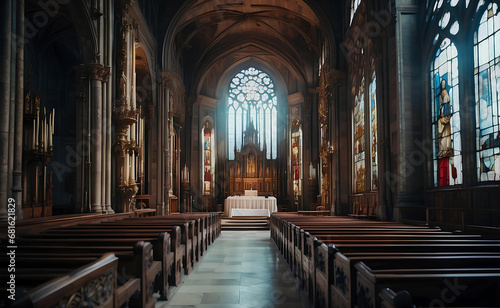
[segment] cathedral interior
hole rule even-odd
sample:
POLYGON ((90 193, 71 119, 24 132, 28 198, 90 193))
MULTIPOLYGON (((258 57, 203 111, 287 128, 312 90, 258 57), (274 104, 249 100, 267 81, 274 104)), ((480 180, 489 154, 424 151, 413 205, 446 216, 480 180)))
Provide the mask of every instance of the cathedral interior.
MULTIPOLYGON (((1 1, 0 69, 0 221, 8 223, 13 216, 19 226, 93 214, 116 216, 126 214, 164 216, 224 213, 230 197, 243 196, 251 190, 266 200, 274 200, 277 214, 312 213, 333 218, 360 217, 372 221, 418 226, 438 226, 444 230, 493 236, 500 236, 500 1, 490 0, 5 0, 1 1)), ((320 308, 325 302, 314 300, 312 304, 320 308)))

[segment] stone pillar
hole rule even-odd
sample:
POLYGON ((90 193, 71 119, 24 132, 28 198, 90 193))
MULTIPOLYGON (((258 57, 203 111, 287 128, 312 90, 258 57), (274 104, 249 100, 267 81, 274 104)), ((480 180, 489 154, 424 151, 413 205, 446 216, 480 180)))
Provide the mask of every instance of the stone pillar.
POLYGON ((396 1, 396 33, 397 51, 398 103, 399 149, 396 150, 398 171, 393 180, 397 193, 396 208, 394 212, 394 220, 404 219, 405 213, 414 218, 410 213, 423 206, 423 178, 422 165, 412 164, 413 158, 409 156, 412 152, 420 150, 417 144, 422 142, 422 107, 421 92, 422 69, 420 65, 420 30, 418 26, 420 19, 421 6, 418 0, 407 0, 403 1, 396 1))
POLYGON ((91 116, 91 135, 91 176, 91 212, 102 213, 104 209, 103 206, 103 186, 102 174, 103 158, 103 138, 106 138, 103 134, 103 89, 102 84, 106 82, 110 72, 110 68, 101 64, 93 63, 76 67, 77 73, 84 79, 90 80, 89 84, 90 88, 90 92, 91 116))
POLYGON ((11 27, 12 17, 11 19, 12 5, 11 0, 1 1, 0 8, 1 16, 0 23, 0 179, 2 179, 0 182, 0 221, 5 221, 7 216, 8 183, 7 179, 9 176, 8 172, 9 150, 9 139, 10 125, 9 121, 10 109, 11 65, 11 44, 12 40, 11 36, 11 27))
POLYGON ((25 0, 17 0, 17 17, 16 32, 18 40, 23 40, 18 42, 16 50, 16 74, 15 81, 17 86, 15 96, 16 94, 15 125, 14 156, 13 184, 12 189, 13 197, 16 202, 16 211, 17 219, 22 219, 23 215, 22 210, 23 199, 22 201, 22 172, 23 132, 24 80, 24 29, 25 0))

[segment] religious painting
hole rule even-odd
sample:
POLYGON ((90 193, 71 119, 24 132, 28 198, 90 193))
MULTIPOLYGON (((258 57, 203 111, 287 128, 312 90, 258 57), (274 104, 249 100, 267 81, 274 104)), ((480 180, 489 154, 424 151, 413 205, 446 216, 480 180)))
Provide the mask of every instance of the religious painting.
POLYGON ((462 156, 460 119, 458 65, 458 54, 455 46, 450 39, 445 38, 437 50, 433 61, 431 65, 432 111, 433 164, 434 170, 434 186, 439 187, 443 187, 460 184, 462 183, 462 156))
POLYGON ((482 182, 487 181, 500 181, 500 93, 499 89, 500 85, 500 25, 498 11, 498 7, 496 3, 490 3, 482 15, 477 30, 474 34, 474 60, 476 111, 476 155, 478 175, 478 181, 482 182))

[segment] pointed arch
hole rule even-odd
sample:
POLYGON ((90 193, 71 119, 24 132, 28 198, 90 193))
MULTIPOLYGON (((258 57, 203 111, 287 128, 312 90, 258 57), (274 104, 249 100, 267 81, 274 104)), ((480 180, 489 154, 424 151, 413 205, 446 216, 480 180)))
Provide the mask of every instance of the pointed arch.
POLYGON ((462 155, 459 90, 458 61, 458 52, 456 47, 452 40, 448 38, 444 38, 441 42, 435 53, 429 68, 431 87, 431 92, 430 102, 433 150, 433 160, 434 182, 434 187, 444 187, 462 184, 462 155))

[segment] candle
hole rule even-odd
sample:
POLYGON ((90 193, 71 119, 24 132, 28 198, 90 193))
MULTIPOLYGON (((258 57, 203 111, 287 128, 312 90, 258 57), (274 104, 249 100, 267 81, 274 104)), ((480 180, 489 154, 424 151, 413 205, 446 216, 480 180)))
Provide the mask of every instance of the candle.
POLYGON ((133 153, 132 155, 129 155, 129 161, 130 159, 129 166, 130 170, 129 171, 129 179, 128 183, 131 184, 135 183, 131 180, 134 178, 133 172, 135 171, 132 169, 133 153))
POLYGON ((143 119, 139 118, 138 127, 138 134, 139 146, 141 146, 142 138, 142 120, 143 119))
POLYGON ((44 125, 43 121, 41 121, 40 126, 40 141, 41 145, 40 145, 42 153, 44 149, 44 125))
POLYGON ((44 123, 45 121, 44 136, 44 149, 48 150, 48 126, 47 119, 46 117, 44 123))
POLYGON ((129 162, 128 152, 127 154, 126 152, 124 162, 125 166, 124 175, 124 184, 127 185, 128 181, 129 162))
POLYGON ((52 134, 54 134, 54 123, 55 119, 54 121, 55 115, 55 110, 53 107, 52 114, 52 125, 51 123, 52 130, 52 134))
POLYGON ((52 145, 52 132, 53 130, 52 125, 52 121, 49 121, 48 125, 49 129, 48 134, 48 146, 49 148, 48 147, 49 151, 51 146, 52 147, 53 143, 52 145))
POLYGON ((39 108, 37 108, 36 125, 34 128, 35 132, 35 146, 36 148, 38 147, 39 129, 39 108))
POLYGON ((36 121, 37 120, 33 119, 33 127, 32 134, 33 132, 32 137, 32 148, 33 150, 36 149, 36 137, 35 133, 36 127, 36 121))
POLYGON ((135 123, 131 125, 131 140, 136 140, 135 135, 136 132, 135 129, 136 124, 135 123))

